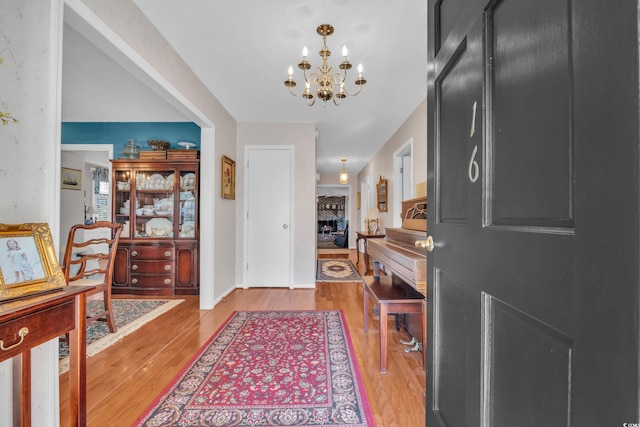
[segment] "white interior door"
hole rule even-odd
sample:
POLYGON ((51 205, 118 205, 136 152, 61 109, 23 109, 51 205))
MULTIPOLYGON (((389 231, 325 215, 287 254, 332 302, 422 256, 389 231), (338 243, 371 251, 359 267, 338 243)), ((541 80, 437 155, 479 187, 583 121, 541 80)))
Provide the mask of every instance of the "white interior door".
POLYGON ((247 246, 246 278, 245 285, 249 287, 290 287, 292 280, 291 259, 292 226, 291 222, 293 205, 292 166, 293 152, 288 148, 260 148, 247 148, 247 180, 247 211, 245 215, 247 223, 247 246))

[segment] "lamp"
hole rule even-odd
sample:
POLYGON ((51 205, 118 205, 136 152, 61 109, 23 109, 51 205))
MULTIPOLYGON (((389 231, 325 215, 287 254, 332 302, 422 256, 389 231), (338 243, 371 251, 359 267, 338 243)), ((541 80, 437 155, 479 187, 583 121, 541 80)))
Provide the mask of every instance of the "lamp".
POLYGON ((333 99, 335 106, 339 105, 341 100, 347 96, 355 96, 359 94, 363 85, 367 82, 363 77, 363 71, 362 64, 358 64, 358 76, 354 83, 358 86, 357 91, 351 93, 344 87, 348 70, 352 69, 352 65, 347 59, 347 47, 343 46, 342 51, 343 61, 337 66, 342 72, 333 70, 335 69, 329 66, 327 60, 331 53, 326 44, 326 38, 334 32, 333 26, 329 24, 322 24, 317 27, 317 33, 323 37, 323 46, 319 53, 322 60, 322 65, 316 68, 314 72, 307 74, 307 71, 311 69, 311 64, 307 61, 308 50, 306 46, 303 49, 303 58, 297 67, 303 71, 305 86, 303 91, 297 94, 291 89, 297 85, 293 78, 293 68, 290 66, 288 70, 289 77, 283 84, 288 87, 291 94, 295 96, 301 96, 307 100, 308 106, 312 106, 315 102, 315 97, 312 91, 315 92, 316 96, 325 102, 333 99))
POLYGON ((380 226, 379 211, 377 207, 373 207, 368 210, 365 220, 365 226, 367 231, 371 234, 378 234, 380 226))
POLYGON ((95 223, 95 219, 96 211, 94 207, 89 205, 86 209, 85 218, 85 224, 91 224, 95 223))
POLYGON ((339 180, 340 184, 348 184, 348 173, 345 167, 345 162, 347 161, 346 159, 342 159, 343 165, 342 169, 340 171, 339 176, 339 180))

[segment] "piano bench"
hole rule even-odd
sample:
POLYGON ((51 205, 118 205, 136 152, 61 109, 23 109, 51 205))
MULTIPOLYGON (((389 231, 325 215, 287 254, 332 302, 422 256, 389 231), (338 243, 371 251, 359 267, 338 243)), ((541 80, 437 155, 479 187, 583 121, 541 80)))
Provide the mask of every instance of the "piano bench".
MULTIPOLYGON (((380 374, 386 374, 387 354, 387 317, 389 313, 424 313, 424 303, 425 297, 414 288, 396 276, 363 276, 363 283, 364 305, 364 331, 368 333, 369 297, 379 308, 380 362, 380 374)), ((425 336, 426 331, 423 331, 423 336, 425 336)))

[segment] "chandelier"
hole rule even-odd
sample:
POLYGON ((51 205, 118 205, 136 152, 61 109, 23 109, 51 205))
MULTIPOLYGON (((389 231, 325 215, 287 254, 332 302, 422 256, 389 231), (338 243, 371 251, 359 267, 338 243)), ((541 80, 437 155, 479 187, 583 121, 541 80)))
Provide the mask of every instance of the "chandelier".
POLYGON ((340 184, 348 184, 348 173, 345 166, 346 159, 343 159, 341 160, 343 164, 341 171, 340 169, 339 177, 339 180, 340 184))
POLYGON ((343 61, 338 65, 339 71, 328 65, 327 60, 331 53, 326 44, 326 38, 334 32, 333 26, 329 24, 322 24, 317 27, 317 33, 323 37, 323 46, 319 53, 322 60, 322 65, 312 72, 308 73, 311 68, 311 64, 307 60, 308 51, 306 45, 303 49, 303 60, 298 64, 298 68, 302 70, 305 83, 305 89, 299 93, 294 93, 293 88, 297 85, 293 78, 293 68, 290 66, 288 70, 289 77, 283 84, 288 87, 291 94, 295 96, 301 96, 307 100, 307 105, 312 106, 315 102, 315 96, 326 102, 332 99, 335 105, 339 105, 341 100, 348 96, 355 96, 359 94, 366 81, 363 77, 362 70, 362 64, 358 64, 358 76, 354 83, 358 86, 356 91, 351 93, 344 87, 348 70, 352 69, 352 65, 347 59, 347 47, 343 46, 342 51, 343 61))

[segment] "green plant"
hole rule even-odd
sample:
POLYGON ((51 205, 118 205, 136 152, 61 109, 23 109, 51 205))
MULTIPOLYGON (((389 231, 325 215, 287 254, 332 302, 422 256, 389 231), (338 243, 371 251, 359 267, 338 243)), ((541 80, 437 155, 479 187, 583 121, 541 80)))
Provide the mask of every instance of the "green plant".
POLYGON ((9 112, 0 111, 0 120, 3 126, 8 124, 11 123, 18 123, 18 119, 14 118, 16 117, 11 116, 11 113, 9 112))

